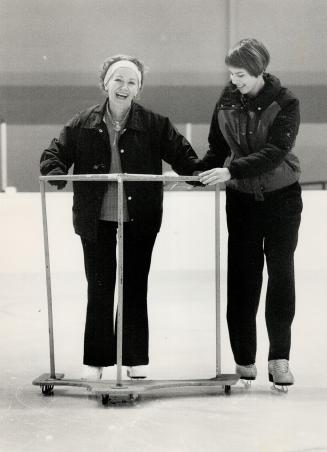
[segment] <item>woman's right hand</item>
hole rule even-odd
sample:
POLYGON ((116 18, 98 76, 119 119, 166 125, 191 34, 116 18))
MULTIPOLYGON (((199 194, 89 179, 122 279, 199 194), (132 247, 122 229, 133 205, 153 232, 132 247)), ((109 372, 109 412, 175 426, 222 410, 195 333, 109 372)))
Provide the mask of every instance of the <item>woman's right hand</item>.
POLYGON ((214 184, 225 182, 231 179, 231 175, 228 168, 214 168, 203 172, 199 174, 200 178, 200 182, 206 185, 216 185, 214 184))

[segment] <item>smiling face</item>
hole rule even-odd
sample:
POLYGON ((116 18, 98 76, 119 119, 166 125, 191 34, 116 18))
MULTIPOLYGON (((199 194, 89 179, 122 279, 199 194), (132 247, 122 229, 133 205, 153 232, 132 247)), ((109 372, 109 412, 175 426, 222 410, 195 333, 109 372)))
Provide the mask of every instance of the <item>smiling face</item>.
POLYGON ((228 66, 228 71, 229 69, 231 81, 242 94, 246 94, 251 97, 256 96, 263 86, 264 82, 262 74, 256 77, 250 74, 246 69, 242 68, 237 68, 232 66, 228 66))
POLYGON ((117 108, 120 110, 127 110, 130 106, 133 99, 135 98, 139 91, 139 83, 137 75, 131 68, 125 67, 121 67, 116 70, 110 78, 106 88, 108 93, 110 108, 117 108))

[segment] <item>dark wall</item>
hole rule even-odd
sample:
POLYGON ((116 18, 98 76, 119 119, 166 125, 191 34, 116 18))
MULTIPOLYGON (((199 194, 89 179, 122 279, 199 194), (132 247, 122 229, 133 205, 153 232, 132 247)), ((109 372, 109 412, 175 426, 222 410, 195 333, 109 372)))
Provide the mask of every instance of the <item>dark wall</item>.
MULTIPOLYGON (((5 86, 0 88, 0 94, 2 106, 1 114, 8 124, 63 124, 78 111, 100 102, 103 102, 105 98, 97 87, 84 86, 80 87, 74 86, 5 86)), ((155 111, 168 116, 174 123, 205 123, 209 122, 216 102, 222 89, 222 84, 215 86, 145 86, 140 102, 145 106, 155 111)), ((327 122, 327 85, 296 85, 289 88, 299 97, 301 104, 302 121, 308 123, 320 123, 327 122)))

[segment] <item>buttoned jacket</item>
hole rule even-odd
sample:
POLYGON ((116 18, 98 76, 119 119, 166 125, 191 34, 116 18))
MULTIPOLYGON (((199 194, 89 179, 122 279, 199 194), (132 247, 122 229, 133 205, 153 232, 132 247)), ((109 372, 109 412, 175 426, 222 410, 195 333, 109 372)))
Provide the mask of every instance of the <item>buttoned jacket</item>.
MULTIPOLYGON (((189 142, 177 131, 168 118, 152 112, 133 102, 127 121, 126 127, 120 137, 118 145, 123 173, 152 174, 162 175, 162 159, 170 164, 175 172, 181 175, 191 175, 197 168, 198 159, 189 142)), ((72 166, 74 174, 104 174, 109 173, 111 158, 110 142, 106 125, 103 119, 104 113, 108 101, 103 104, 94 106, 78 114, 67 123, 61 132, 59 139, 53 139, 49 147, 43 151, 40 164, 41 174, 46 175, 57 174, 67 174, 72 166)), ((132 229, 137 237, 159 232, 162 220, 163 194, 163 182, 129 182, 125 181, 124 186, 132 229)), ((73 182, 74 197, 73 204, 73 222, 76 233, 90 240, 96 240, 98 219, 106 186, 106 182, 73 182)))
POLYGON ((226 184, 227 187, 247 193, 253 193, 256 199, 263 199, 264 192, 271 192, 295 183, 300 177, 300 166, 298 158, 293 151, 300 123, 299 102, 288 88, 281 87, 279 79, 270 74, 264 74, 265 85, 258 95, 253 98, 243 95, 230 83, 224 90, 214 109, 209 134, 209 150, 201 163, 201 169, 207 169, 220 166, 228 167, 232 177, 226 184))

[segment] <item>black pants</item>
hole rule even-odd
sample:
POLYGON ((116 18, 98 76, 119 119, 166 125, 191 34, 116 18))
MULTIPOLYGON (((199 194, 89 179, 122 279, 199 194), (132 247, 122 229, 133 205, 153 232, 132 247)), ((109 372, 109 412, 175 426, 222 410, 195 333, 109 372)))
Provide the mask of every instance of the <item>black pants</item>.
POLYGON ((301 219, 302 204, 300 184, 296 183, 284 189, 267 194, 264 201, 255 201, 253 195, 243 194, 234 190, 226 190, 226 202, 227 222, 229 235, 228 244, 228 294, 227 317, 231 346, 234 356, 235 362, 241 365, 251 364, 255 362, 257 345, 256 330, 256 318, 262 286, 262 277, 265 254, 266 259, 268 278, 265 313, 266 323, 270 345, 268 359, 289 359, 291 343, 291 326, 295 312, 294 254, 298 239, 298 231, 301 219))
MULTIPOLYGON (((113 222, 99 221, 97 242, 92 242, 82 238, 85 268, 88 285, 88 300, 84 341, 84 364, 96 366, 108 366, 116 364, 116 340, 114 324, 114 298, 116 278, 116 267, 117 223, 113 222)), ((123 287, 123 365, 129 366, 149 364, 148 352, 148 334, 147 295, 148 277, 151 261, 152 252, 155 241, 156 235, 139 239, 131 233, 129 223, 124 223, 124 244, 123 267, 124 276, 123 287)))

